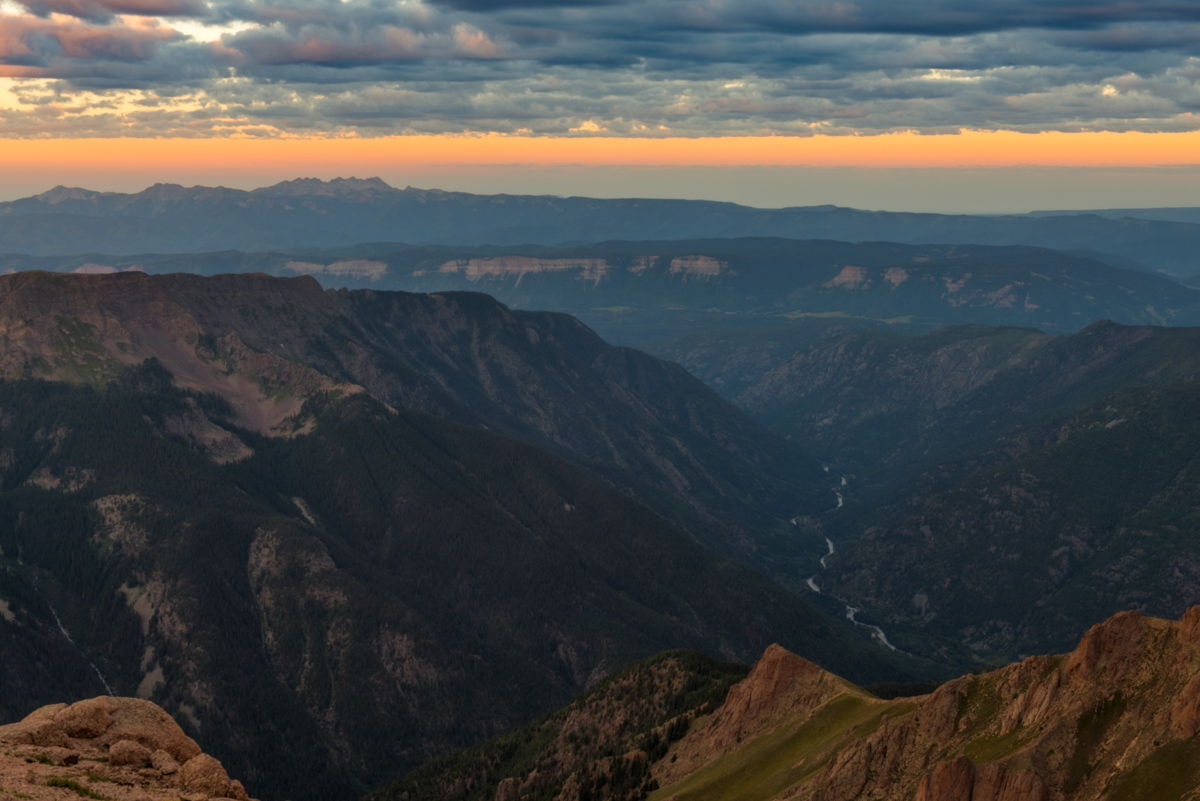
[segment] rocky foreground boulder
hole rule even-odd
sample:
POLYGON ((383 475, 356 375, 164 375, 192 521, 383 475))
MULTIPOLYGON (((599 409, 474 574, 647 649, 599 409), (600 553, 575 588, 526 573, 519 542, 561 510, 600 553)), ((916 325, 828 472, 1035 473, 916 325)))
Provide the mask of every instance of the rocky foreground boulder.
POLYGON ((85 798, 154 801, 170 799, 192 801, 251 801, 240 781, 230 778, 219 761, 205 753, 161 707, 141 699, 102 696, 72 704, 55 704, 40 708, 19 722, 0 727, 0 796, 7 794, 26 799, 61 799, 73 793, 85 798))

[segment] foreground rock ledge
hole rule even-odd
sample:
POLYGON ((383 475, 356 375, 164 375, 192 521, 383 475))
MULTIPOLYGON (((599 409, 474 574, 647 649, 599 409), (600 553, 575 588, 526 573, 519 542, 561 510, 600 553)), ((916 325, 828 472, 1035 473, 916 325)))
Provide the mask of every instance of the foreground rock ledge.
POLYGON ((116 801, 157 801, 161 799, 251 801, 240 781, 230 779, 219 761, 204 753, 164 710, 147 700, 103 696, 69 705, 59 704, 42 707, 19 722, 0 727, 0 794, 33 799, 62 799, 73 790, 84 798, 90 793, 116 801))

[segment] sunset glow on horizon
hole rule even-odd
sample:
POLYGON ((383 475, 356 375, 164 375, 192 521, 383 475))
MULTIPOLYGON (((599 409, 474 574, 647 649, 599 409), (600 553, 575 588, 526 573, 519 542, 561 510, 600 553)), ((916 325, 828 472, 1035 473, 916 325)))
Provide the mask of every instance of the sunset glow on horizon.
POLYGON ((1147 133, 1140 132, 1022 133, 1007 131, 967 131, 957 134, 890 133, 870 136, 752 137, 683 138, 480 136, 321 137, 164 139, 160 138, 20 139, 3 141, 0 168, 10 170, 75 167, 83 170, 101 163, 105 168, 170 169, 184 163, 197 168, 247 169, 280 168, 303 172, 305 167, 463 166, 552 165, 606 166, 786 166, 890 168, 905 167, 1150 167, 1200 164, 1200 131, 1147 133))
POLYGON ((128 191, 157 182, 248 187, 299 176, 371 175, 463 191, 721 198, 760 203, 882 203, 889 184, 905 207, 972 209, 1025 207, 1029 195, 1068 204, 1200 203, 1200 187, 1189 172, 1200 160, 1200 4, 956 0, 821 2, 646 0, 638 3, 570 0, 0 0, 0 193, 10 199, 61 184, 128 191), (929 170, 925 184, 901 170, 929 170), (1110 170, 1175 171, 1116 176, 1110 170), (1037 170, 1073 170, 1050 178, 1037 170), (651 180, 637 170, 659 170, 651 180))

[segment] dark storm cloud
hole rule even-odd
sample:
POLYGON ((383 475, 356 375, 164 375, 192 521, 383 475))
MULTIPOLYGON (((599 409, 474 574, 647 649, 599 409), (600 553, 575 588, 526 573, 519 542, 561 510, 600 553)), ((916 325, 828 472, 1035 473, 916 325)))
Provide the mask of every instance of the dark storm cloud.
MULTIPOLYGON (((853 132, 974 128, 1051 129, 1172 129, 1200 126, 1200 2, 1065 2, 926 0, 905 3, 877 0, 654 0, 623 2, 568 0, 208 0, 23 0, 28 13, 7 13, 0 29, 0 75, 58 80, 50 90, 60 99, 85 89, 111 96, 125 90, 125 124, 204 133, 206 123, 221 131, 238 120, 291 130, 387 132, 527 131, 544 133, 603 132, 626 135, 853 132)), ((32 105, 41 96, 31 89, 20 95, 32 105)))

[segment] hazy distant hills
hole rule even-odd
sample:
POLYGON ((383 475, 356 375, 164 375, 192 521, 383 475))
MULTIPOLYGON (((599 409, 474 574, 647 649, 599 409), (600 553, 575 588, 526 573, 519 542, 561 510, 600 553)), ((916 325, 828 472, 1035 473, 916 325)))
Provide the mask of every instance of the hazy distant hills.
POLYGON ((765 570, 788 564, 817 538, 777 515, 818 514, 835 504, 831 479, 802 450, 765 430, 676 366, 605 344, 578 322, 558 314, 514 312, 484 295, 324 291, 310 278, 23 274, 0 277, 0 663, 9 684, 29 691, 2 699, 10 718, 48 701, 104 691, 93 664, 118 693, 152 696, 264 799, 347 798, 443 752, 500 733, 558 706, 619 665, 670 646, 744 660, 775 639, 862 680, 918 674, 931 667, 883 649, 847 622, 712 550, 737 554, 765 570), (50 659, 63 661, 58 683, 38 679, 50 659))
POLYGON ((566 198, 550 196, 483 195, 392 187, 378 179, 325 181, 299 180, 251 191, 158 184, 137 194, 104 193, 59 187, 37 196, 0 204, 0 252, 38 255, 168 253, 228 250, 254 251, 303 247, 332 247, 364 242, 473 245, 556 244, 585 242, 771 236, 798 239, 1033 246, 1060 249, 1087 248, 1148 269, 1183 276, 1200 272, 1196 255, 1200 241, 1200 222, 1178 212, 1147 219, 1102 216, 1094 213, 1044 216, 982 216, 873 212, 829 206, 764 209, 708 201, 566 198))
POLYGON ((1166 207, 1164 208, 1137 208, 1086 210, 1045 210, 1030 212, 1027 216, 1040 217, 1094 215, 1109 219, 1136 218, 1134 219, 1194 223, 1200 223, 1200 208, 1190 207, 1166 207))
POLYGON ((310 274, 329 286, 418 291, 472 290, 489 293, 515 308, 560 310, 576 316, 612 341, 638 343, 695 330, 741 326, 768 327, 838 321, 927 328, 958 323, 1030 326, 1053 332, 1073 331, 1101 318, 1132 324, 1200 324, 1200 293, 1162 276, 1115 267, 1085 256, 1026 246, 923 245, 749 238, 604 243, 563 248, 532 246, 455 248, 370 245, 290 252, 230 252, 149 256, 0 257, 0 270, 48 269, 87 272, 138 269, 154 273, 186 271, 204 274, 253 271, 285 276, 310 274))

